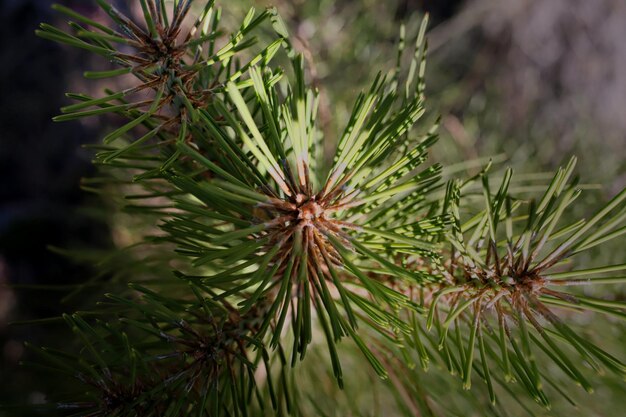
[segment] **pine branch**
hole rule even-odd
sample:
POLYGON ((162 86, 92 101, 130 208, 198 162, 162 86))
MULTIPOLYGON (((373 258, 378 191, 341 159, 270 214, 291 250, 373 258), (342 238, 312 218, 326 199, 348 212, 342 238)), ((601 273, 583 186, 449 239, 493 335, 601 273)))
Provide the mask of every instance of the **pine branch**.
MULTIPOLYGON (((559 170, 538 202, 517 201, 508 192, 512 171, 508 170, 496 193, 491 190, 486 171, 482 175, 485 209, 463 224, 458 212, 462 202, 458 183, 452 182, 448 187, 450 209, 455 216, 455 224, 447 239, 451 245, 439 270, 442 281, 421 293, 419 303, 428 309, 425 335, 438 350, 445 353, 449 371, 461 375, 466 389, 470 388, 473 374, 478 373, 488 386, 492 402, 496 401, 493 377, 496 368, 507 381, 515 380, 541 404, 549 408, 550 403, 543 387, 549 375, 537 365, 537 355, 544 355, 578 385, 591 392, 593 387, 578 364, 581 359, 591 368, 599 372, 603 367, 623 377, 626 373, 625 365, 566 323, 567 311, 600 313, 619 318, 626 318, 626 304, 620 302, 591 298, 575 292, 564 292, 568 286, 616 284, 624 282, 621 276, 606 276, 607 273, 623 271, 625 265, 613 265, 569 271, 564 269, 575 255, 621 235, 620 222, 624 219, 626 191, 619 193, 601 210, 587 221, 562 224, 563 214, 580 193, 576 180, 570 182, 575 162, 573 158, 568 165, 559 170), (438 340, 428 330, 435 328, 438 340), (519 213, 525 205, 528 209, 525 214, 519 213)), ((416 341, 415 346, 425 362, 430 355, 416 341)))
POLYGON ((91 312, 63 316, 80 345, 80 357, 49 349, 35 349, 52 369, 82 382, 73 399, 58 406, 87 416, 302 414, 301 401, 308 396, 293 377, 307 353, 324 351, 339 387, 347 380, 341 350, 358 350, 382 382, 407 415, 435 415, 460 408, 449 404, 411 368, 436 363, 462 378, 464 390, 472 389, 472 378, 484 380, 492 415, 503 415, 495 398, 514 381, 544 407, 550 406, 546 385, 571 400, 544 364, 546 360, 587 391, 593 390, 584 366, 626 376, 626 366, 567 323, 571 312, 626 317, 626 306, 619 300, 592 298, 575 290, 583 286, 623 284, 625 264, 567 269, 572 257, 625 234, 626 191, 622 191, 589 220, 566 222, 566 211, 581 193, 573 176, 575 160, 559 170, 536 203, 520 198, 533 189, 520 187, 508 169, 495 191, 490 184, 490 164, 475 177, 442 183, 459 168, 427 163, 429 149, 437 142, 437 126, 418 128, 425 111, 426 18, 420 26, 406 76, 402 68, 406 32, 402 27, 396 67, 387 77, 379 73, 368 90, 359 95, 328 166, 317 151, 336 142, 318 129, 318 94, 305 80, 304 60, 291 45, 285 26, 273 9, 256 16, 253 8, 227 40, 219 29, 221 12, 208 0, 189 24, 192 1, 139 0, 144 22, 135 22, 102 0, 96 0, 115 25, 114 30, 60 5, 54 8, 74 20, 71 34, 43 24, 39 36, 103 55, 120 68, 84 74, 93 79, 133 76, 136 84, 122 91, 107 89, 103 97, 70 94, 78 102, 63 108, 59 121, 112 113, 126 120, 94 147, 106 177, 86 181, 85 187, 98 190, 104 183, 127 200, 126 210, 143 219, 158 219, 159 231, 140 236, 141 255, 127 251, 102 262, 103 274, 115 273, 117 284, 129 279, 129 289, 112 294, 91 312), (267 21, 272 24, 273 39, 259 48, 252 33, 267 21), (272 59, 283 51, 293 66, 292 73, 274 67, 272 59))

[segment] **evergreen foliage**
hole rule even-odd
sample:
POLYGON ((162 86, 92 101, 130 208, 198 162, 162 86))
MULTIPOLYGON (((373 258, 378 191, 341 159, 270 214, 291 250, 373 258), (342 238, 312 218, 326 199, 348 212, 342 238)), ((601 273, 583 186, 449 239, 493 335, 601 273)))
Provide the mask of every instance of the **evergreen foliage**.
POLYGON ((291 44, 284 24, 273 8, 258 14, 252 8, 236 31, 227 36, 220 26, 221 12, 212 2, 139 0, 145 21, 136 23, 102 0, 95 0, 112 19, 109 27, 59 5, 54 8, 71 19, 69 33, 43 23, 38 35, 101 55, 118 67, 111 70, 85 73, 86 78, 128 77, 132 86, 97 97, 68 93, 76 103, 63 108, 56 122, 112 113, 125 121, 101 140, 95 159, 103 176, 88 187, 124 195, 135 217, 158 220, 159 230, 146 232, 137 246, 111 256, 102 266, 118 275, 104 301, 84 312, 63 316, 76 337, 77 350, 32 347, 42 358, 39 366, 77 378, 76 392, 60 395, 56 406, 72 415, 109 416, 323 415, 311 402, 333 400, 318 397, 301 378, 317 379, 322 370, 300 373, 312 359, 331 369, 337 386, 349 389, 348 374, 363 361, 385 382, 380 386, 396 400, 395 409, 407 415, 452 415, 451 404, 435 385, 422 384, 422 367, 444 381, 448 372, 461 378, 466 407, 480 407, 486 397, 495 416, 500 395, 513 395, 527 409, 518 391, 549 409, 551 394, 572 398, 564 377, 592 392, 591 371, 609 371, 626 378, 626 364, 583 335, 572 314, 597 313, 614 318, 626 318, 626 303, 590 296, 576 290, 585 286, 623 284, 626 264, 571 267, 573 257, 626 233, 626 189, 587 220, 565 222, 563 214, 581 192, 574 175, 575 159, 559 170, 539 195, 525 190, 509 171, 493 174, 490 163, 475 178, 454 178, 438 164, 427 163, 429 150, 437 141, 437 127, 423 123, 427 18, 422 21, 407 68, 403 68, 405 35, 402 27, 396 68, 377 76, 369 89, 357 97, 349 122, 337 140, 324 136, 317 123, 319 95, 306 81, 304 61, 291 44), (272 39, 260 47, 254 32, 271 33, 272 39), (292 68, 283 71, 274 61, 289 62, 292 68), (324 150, 336 143, 334 155, 327 157, 324 150), (119 291, 118 282, 128 282, 128 290, 119 291))

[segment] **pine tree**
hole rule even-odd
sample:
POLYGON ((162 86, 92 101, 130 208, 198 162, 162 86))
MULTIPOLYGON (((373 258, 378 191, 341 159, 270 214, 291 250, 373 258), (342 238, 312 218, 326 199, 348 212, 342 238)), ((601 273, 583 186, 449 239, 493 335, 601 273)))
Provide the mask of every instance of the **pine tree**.
POLYGON ((574 317, 588 313, 624 319, 626 303, 578 292, 577 287, 623 284, 626 265, 583 266, 575 263, 576 256, 626 233, 626 189, 588 219, 570 222, 564 214, 581 193, 573 159, 556 173, 540 193, 524 188, 524 180, 489 164, 474 178, 458 178, 428 160, 429 149, 437 142, 437 126, 425 122, 426 17, 421 24, 407 69, 403 67, 404 28, 400 37, 397 66, 386 74, 380 71, 368 90, 357 97, 348 124, 336 142, 320 130, 318 121, 319 93, 307 83, 304 59, 292 45, 285 25, 274 9, 247 14, 238 29, 227 35, 220 27, 222 12, 212 1, 203 2, 139 0, 144 20, 136 23, 103 0, 95 0, 111 19, 110 27, 58 5, 54 8, 71 19, 69 33, 43 23, 37 35, 101 55, 116 67, 111 70, 85 73, 87 78, 130 77, 132 86, 96 97, 68 93, 76 103, 63 108, 57 122, 111 113, 125 122, 105 136, 94 157, 102 175, 89 188, 123 196, 138 221, 158 219, 158 231, 144 230, 136 245, 102 259, 101 268, 115 274, 103 301, 83 312, 63 316, 75 336, 75 349, 31 348, 41 355, 41 365, 75 379, 75 392, 59 394, 57 407, 72 415, 103 416, 329 415, 344 405, 353 415, 373 415, 354 404, 332 404, 334 390, 327 387, 326 369, 335 377, 332 386, 348 390, 360 373, 379 376, 366 390, 384 397, 385 409, 408 415, 455 415, 485 408, 485 415, 508 415, 502 406, 513 399, 533 415, 532 400, 549 410, 554 396, 573 402, 575 384, 591 392, 594 385, 590 370, 626 376, 626 365, 586 336, 574 317), (333 156, 327 159, 324 150, 336 143, 333 156))

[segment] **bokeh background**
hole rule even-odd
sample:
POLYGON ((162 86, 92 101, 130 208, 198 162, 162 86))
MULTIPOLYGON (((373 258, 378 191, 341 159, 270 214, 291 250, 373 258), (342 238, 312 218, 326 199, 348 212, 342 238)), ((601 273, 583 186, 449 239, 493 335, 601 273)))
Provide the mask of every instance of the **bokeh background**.
MULTIPOLYGON (((414 35, 424 12, 430 13, 427 89, 431 118, 441 113, 441 140, 432 153, 435 159, 452 164, 492 155, 521 172, 549 172, 574 154, 580 158, 577 172, 586 183, 599 185, 586 199, 595 208, 626 184, 626 2, 621 0, 317 0, 270 1, 231 0, 220 2, 234 21, 252 4, 257 7, 276 6, 290 28, 295 43, 308 59, 309 76, 322 92, 321 114, 322 128, 331 141, 344 124, 357 93, 367 87, 376 72, 393 67, 400 22, 406 24, 409 39, 414 35)), ((120 243, 120 228, 116 216, 108 215, 99 196, 81 191, 80 179, 94 174, 90 151, 81 146, 97 141, 110 121, 106 119, 58 124, 50 120, 67 101, 63 94, 68 91, 99 92, 103 86, 83 81, 82 72, 103 64, 88 54, 36 38, 33 32, 42 21, 63 25, 63 19, 50 10, 51 0, 0 0, 0 404, 39 404, 56 382, 18 364, 29 356, 22 343, 27 340, 36 345, 60 345, 65 333, 56 322, 44 325, 8 325, 14 321, 51 317, 80 308, 88 297, 67 298, 72 284, 83 282, 96 272, 87 264, 79 265, 51 251, 49 247, 106 249, 120 243)), ((588 399, 596 404, 579 415, 618 416, 624 392, 618 383, 610 395, 588 399)), ((91 0, 59 1, 97 19, 107 20, 91 0)), ((616 247, 600 255, 623 263, 623 251, 616 247)), ((25 409, 0 410, 0 416, 29 415, 25 409)), ((132 13, 135 1, 118 0, 118 7, 132 13)), ((624 289, 617 288, 615 298, 626 300, 624 289)), ((617 339, 625 341, 626 330, 617 339)))

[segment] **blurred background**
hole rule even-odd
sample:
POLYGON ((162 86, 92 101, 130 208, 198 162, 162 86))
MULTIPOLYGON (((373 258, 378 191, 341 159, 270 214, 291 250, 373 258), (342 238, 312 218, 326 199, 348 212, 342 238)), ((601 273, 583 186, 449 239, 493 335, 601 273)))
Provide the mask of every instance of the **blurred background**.
MULTIPOLYGON (((430 13, 427 91, 431 116, 442 115, 441 140, 432 157, 447 164, 503 154, 517 172, 540 172, 552 170, 573 155, 580 157, 577 171, 585 183, 602 185, 597 192, 588 193, 587 202, 594 208, 626 185, 626 2, 622 0, 378 0, 262 0, 232 0, 220 2, 234 23, 251 4, 257 7, 276 6, 289 26, 296 46, 307 56, 310 78, 322 92, 320 118, 328 138, 335 138, 345 122, 357 93, 368 86, 377 71, 393 68, 400 23, 405 23, 409 40, 415 35, 424 11, 430 13)), ((56 124, 50 120, 67 101, 63 94, 72 91, 99 93, 104 86, 82 80, 82 72, 103 65, 91 55, 37 38, 33 33, 41 21, 63 26, 63 18, 50 10, 51 0, 1 0, 0 13, 0 404, 38 404, 54 383, 17 364, 26 357, 23 340, 39 345, 57 345, 64 334, 59 324, 9 326, 9 322, 57 316, 63 312, 79 309, 82 301, 67 297, 69 287, 57 287, 82 282, 95 273, 89 266, 80 266, 50 251, 48 247, 107 249, 117 242, 116 218, 95 209, 103 204, 97 195, 80 191, 80 179, 94 174, 90 151, 80 146, 98 141, 110 121, 106 119, 56 124)), ((604 397, 582 415, 611 416, 625 392, 617 385, 613 394, 604 397)), ((92 1, 57 1, 97 20, 108 21, 92 1)), ((601 253, 610 262, 624 262, 623 250, 601 253)), ((137 2, 114 1, 121 10, 133 13, 137 2)), ((22 415, 17 410, 0 412, 0 416, 22 415)), ((617 299, 626 299, 623 287, 617 299)))

